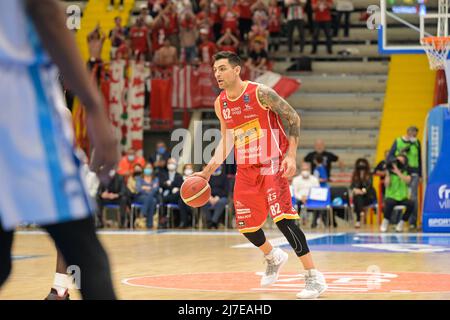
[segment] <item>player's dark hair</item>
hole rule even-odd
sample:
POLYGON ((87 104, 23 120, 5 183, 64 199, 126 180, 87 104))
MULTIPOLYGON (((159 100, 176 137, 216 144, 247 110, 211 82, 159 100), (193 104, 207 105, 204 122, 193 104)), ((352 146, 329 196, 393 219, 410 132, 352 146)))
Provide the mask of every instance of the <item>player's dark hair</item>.
POLYGON ((236 54, 230 51, 220 51, 213 56, 213 63, 216 61, 223 59, 227 59, 231 66, 232 65, 233 67, 238 66, 242 66, 242 62, 240 57, 236 54))

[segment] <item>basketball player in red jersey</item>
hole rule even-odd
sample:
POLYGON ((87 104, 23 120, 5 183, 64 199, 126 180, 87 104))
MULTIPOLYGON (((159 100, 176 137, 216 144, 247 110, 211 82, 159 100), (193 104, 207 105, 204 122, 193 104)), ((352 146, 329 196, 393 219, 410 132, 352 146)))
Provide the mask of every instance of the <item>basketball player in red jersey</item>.
POLYGON ((222 137, 211 160, 203 170, 194 174, 209 180, 210 176, 227 157, 234 145, 237 170, 234 194, 234 204, 236 212, 236 224, 239 230, 246 238, 263 252, 267 263, 267 268, 261 280, 261 286, 269 286, 276 282, 281 268, 287 262, 288 254, 279 248, 275 248, 266 240, 262 227, 269 211, 271 217, 290 244, 306 270, 305 277, 306 286, 296 297, 303 299, 317 298, 326 290, 327 286, 324 277, 315 267, 304 234, 294 222, 298 215, 292 206, 288 180, 296 171, 296 155, 300 131, 300 118, 296 111, 272 89, 264 85, 240 79, 241 59, 234 53, 223 51, 214 56, 214 74, 219 86, 223 90, 215 102, 215 112, 220 121, 222 137), (287 134, 283 131, 282 119, 286 122, 287 134))

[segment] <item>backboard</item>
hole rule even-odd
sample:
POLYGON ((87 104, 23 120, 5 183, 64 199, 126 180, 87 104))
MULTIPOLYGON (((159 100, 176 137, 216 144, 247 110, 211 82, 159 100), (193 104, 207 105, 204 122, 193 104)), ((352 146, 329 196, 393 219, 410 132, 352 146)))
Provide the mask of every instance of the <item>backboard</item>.
POLYGON ((379 52, 385 54, 394 54, 425 53, 420 43, 421 34, 420 21, 422 16, 424 24, 422 32, 423 36, 436 36, 437 28, 439 20, 436 15, 439 11, 439 0, 380 0, 380 22, 378 30, 378 44, 379 52))

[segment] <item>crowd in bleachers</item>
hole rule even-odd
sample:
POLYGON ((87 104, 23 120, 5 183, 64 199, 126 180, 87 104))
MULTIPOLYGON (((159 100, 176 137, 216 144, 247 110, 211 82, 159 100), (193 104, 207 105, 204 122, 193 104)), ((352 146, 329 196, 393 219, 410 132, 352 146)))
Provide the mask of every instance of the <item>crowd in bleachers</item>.
POLYGON ((299 176, 293 177, 292 184, 293 204, 298 207, 299 214, 307 211, 312 188, 323 188, 328 190, 331 194, 329 202, 320 207, 314 207, 311 228, 316 228, 320 218, 326 226, 331 224, 331 214, 333 216, 334 227, 337 227, 335 213, 345 207, 350 211, 350 215, 340 216, 346 219, 355 215, 354 227, 359 228, 369 210, 383 212, 383 220, 381 220, 380 231, 387 232, 391 224, 395 224, 395 232, 402 232, 406 222, 408 222, 410 231, 416 230, 418 221, 418 189, 421 177, 420 144, 417 138, 418 128, 413 126, 407 129, 406 135, 396 138, 390 150, 385 151, 385 157, 372 171, 366 158, 358 158, 355 162, 350 185, 346 187, 330 187, 332 162, 338 162, 342 168, 343 164, 336 155, 325 150, 325 146, 322 140, 317 140, 315 144, 315 150, 304 157, 299 176), (378 176, 380 180, 379 186, 374 186, 374 176, 378 176), (326 205, 334 209, 332 213, 327 215, 326 205), (380 195, 378 198, 376 190, 377 188, 380 195))
MULTIPOLYGON (((332 52, 332 38, 337 35, 344 17, 343 33, 348 38, 350 21, 349 17, 353 9, 352 0, 182 0, 149 0, 138 6, 139 10, 131 15, 130 21, 121 21, 120 17, 115 17, 115 27, 106 34, 98 27, 90 33, 88 39, 92 63, 98 63, 103 42, 108 38, 111 42, 110 59, 128 58, 133 59, 142 59, 160 68, 167 68, 179 63, 197 64, 202 63, 210 63, 213 54, 220 50, 234 51, 247 58, 247 67, 261 69, 270 68, 269 57, 271 52, 276 52, 280 48, 280 36, 286 36, 289 51, 293 52, 296 42, 300 45, 300 53, 303 53, 306 38, 305 29, 309 30, 308 36, 312 44, 311 54, 317 53, 320 31, 324 32, 328 54, 332 52), (298 28, 298 37, 294 37, 294 30, 298 28)), ((111 0, 110 10, 115 3, 111 0)))
MULTIPOLYGON (((336 161, 342 169, 344 165, 338 156, 326 150, 323 140, 316 141, 314 150, 305 156, 299 170, 299 174, 290 180, 293 203, 303 220, 307 219, 306 211, 312 211, 311 228, 316 228, 321 220, 326 227, 332 224, 337 228, 336 215, 349 221, 354 214, 354 227, 359 228, 369 210, 383 210, 384 217, 379 230, 386 232, 390 224, 396 224, 396 232, 401 232, 405 222, 409 222, 410 230, 415 230, 417 222, 417 189, 420 177, 420 144, 417 139, 417 128, 411 126, 405 136, 397 138, 390 150, 386 152, 386 158, 372 170, 367 159, 359 157, 355 162, 350 184, 344 187, 334 186, 331 177, 332 164, 336 161), (312 187, 327 189, 331 194, 329 206, 333 209, 329 215, 325 207, 309 207, 312 187), (374 176, 379 176, 382 182, 378 186, 373 183, 374 176), (343 216, 340 211, 345 209, 347 213, 343 216), (377 196, 376 188, 381 195, 377 196)), ((133 227, 132 223, 138 216, 139 211, 146 222, 145 226, 149 229, 174 227, 183 228, 199 226, 199 220, 203 221, 202 226, 211 229, 218 229, 220 224, 229 226, 229 222, 224 219, 226 210, 232 211, 232 189, 233 171, 227 169, 227 165, 220 166, 210 178, 211 196, 207 204, 197 210, 190 207, 184 203, 180 196, 181 185, 194 171, 194 164, 185 164, 180 168, 176 159, 171 157, 170 152, 165 143, 161 141, 157 144, 155 153, 146 159, 137 155, 134 150, 129 150, 121 159, 110 183, 107 187, 101 186, 89 170, 85 168, 85 174, 91 195, 97 203, 98 209, 97 221, 99 227, 105 227, 105 209, 112 206, 119 212, 119 226, 123 228, 133 227)))

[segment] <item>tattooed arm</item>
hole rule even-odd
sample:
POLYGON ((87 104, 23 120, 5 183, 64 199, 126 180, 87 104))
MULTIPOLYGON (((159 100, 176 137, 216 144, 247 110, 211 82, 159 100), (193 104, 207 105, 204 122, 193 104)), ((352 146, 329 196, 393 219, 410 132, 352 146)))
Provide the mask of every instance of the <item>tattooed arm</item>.
POLYGON ((272 89, 264 85, 260 84, 257 91, 258 98, 263 107, 267 108, 279 115, 283 121, 284 126, 287 130, 287 134, 289 138, 289 148, 285 158, 283 161, 282 166, 285 170, 284 177, 289 177, 295 174, 296 170, 296 155, 300 134, 300 127, 301 119, 297 112, 281 97, 272 89))

